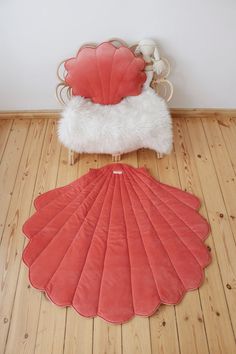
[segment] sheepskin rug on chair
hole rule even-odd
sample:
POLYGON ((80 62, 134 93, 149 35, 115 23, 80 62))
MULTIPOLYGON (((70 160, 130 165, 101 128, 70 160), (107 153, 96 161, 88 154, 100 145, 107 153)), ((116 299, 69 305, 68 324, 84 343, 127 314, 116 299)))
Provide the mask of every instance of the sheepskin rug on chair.
POLYGON ((90 99, 86 99, 79 96, 73 97, 69 102, 63 112, 59 124, 58 133, 60 141, 67 147, 79 153, 85 152, 90 153, 105 153, 109 154, 124 153, 136 150, 142 148, 147 148, 152 149, 159 153, 166 154, 170 152, 172 148, 172 127, 171 118, 168 109, 164 100, 156 94, 152 88, 149 87, 144 89, 140 95, 127 97, 123 99, 120 103, 112 105, 102 105, 93 103, 90 99))

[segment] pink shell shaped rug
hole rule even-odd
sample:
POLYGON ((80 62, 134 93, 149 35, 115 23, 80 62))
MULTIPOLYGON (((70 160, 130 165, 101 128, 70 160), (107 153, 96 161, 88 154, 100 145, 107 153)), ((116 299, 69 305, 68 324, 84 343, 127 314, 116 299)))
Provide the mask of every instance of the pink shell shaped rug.
POLYGON ((151 316, 161 304, 176 304, 180 302, 187 291, 195 289, 201 285, 204 275, 203 269, 210 263, 210 255, 203 242, 209 233, 209 224, 197 211, 201 204, 195 196, 170 186, 160 183, 150 176, 145 168, 136 168, 123 164, 112 164, 98 169, 92 169, 85 175, 67 186, 50 191, 36 198, 35 203, 36 213, 23 225, 23 231, 30 240, 23 253, 23 260, 29 268, 29 276, 32 286, 45 292, 54 303, 60 306, 72 306, 80 314, 87 317, 99 316, 112 323, 122 323, 131 319, 134 315, 151 316))

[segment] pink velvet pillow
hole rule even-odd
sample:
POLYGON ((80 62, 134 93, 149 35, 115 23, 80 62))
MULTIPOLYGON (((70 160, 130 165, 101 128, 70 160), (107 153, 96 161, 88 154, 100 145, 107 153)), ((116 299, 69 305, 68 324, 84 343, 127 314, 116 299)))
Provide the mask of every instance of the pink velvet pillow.
POLYGON ((78 53, 76 57, 66 60, 64 66, 67 72, 65 79, 66 84, 72 88, 72 95, 77 96, 77 95, 92 99, 93 103, 108 104, 115 104, 120 102, 124 97, 131 96, 135 96, 141 93, 142 86, 146 79, 146 75, 144 71, 145 65, 145 61, 141 58, 136 56, 128 47, 122 46, 118 48, 110 42, 105 42, 96 47, 83 47, 78 53))

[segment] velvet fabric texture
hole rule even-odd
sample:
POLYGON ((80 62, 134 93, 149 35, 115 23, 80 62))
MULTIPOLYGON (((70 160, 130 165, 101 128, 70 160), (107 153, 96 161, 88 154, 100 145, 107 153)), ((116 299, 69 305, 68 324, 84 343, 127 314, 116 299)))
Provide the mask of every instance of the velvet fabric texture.
POLYGON ((46 292, 47 296, 58 306, 72 306, 82 315, 88 317, 99 316, 110 322, 123 323, 135 315, 148 316, 154 313, 161 304, 178 304, 186 292, 197 288, 202 284, 204 274, 203 269, 210 263, 210 255, 203 242, 209 231, 209 223, 197 212, 201 202, 195 196, 159 182, 150 176, 145 168, 136 168, 123 164, 111 164, 99 169, 92 169, 85 175, 67 186, 50 191, 38 197, 35 201, 36 213, 24 224, 23 231, 30 240, 24 251, 23 260, 29 268, 30 283, 36 288, 46 292))
POLYGON ((66 84, 72 89, 72 96, 80 96, 91 99, 94 103, 99 103, 104 105, 115 104, 119 103, 124 97, 131 96, 135 96, 141 93, 142 86, 146 79, 146 75, 144 71, 145 65, 145 60, 141 57, 137 57, 129 48, 122 46, 118 48, 110 42, 105 42, 96 47, 85 46, 80 49, 76 57, 66 60, 64 66, 67 72, 65 79, 66 84))

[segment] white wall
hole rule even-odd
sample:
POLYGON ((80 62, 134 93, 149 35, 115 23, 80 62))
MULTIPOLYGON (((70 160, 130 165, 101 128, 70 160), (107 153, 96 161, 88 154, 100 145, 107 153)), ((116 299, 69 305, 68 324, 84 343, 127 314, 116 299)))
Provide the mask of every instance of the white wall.
POLYGON ((172 72, 171 79, 175 87, 175 94, 171 103, 171 107, 236 107, 236 0, 230 0, 144 0, 93 0, 0 0, 0 110, 49 109, 59 108, 54 93, 57 82, 56 73, 57 64, 63 59, 74 55, 81 44, 88 41, 102 41, 111 37, 120 37, 132 43, 144 37, 150 37, 157 40, 160 45, 161 52, 170 59, 172 66, 172 72))

